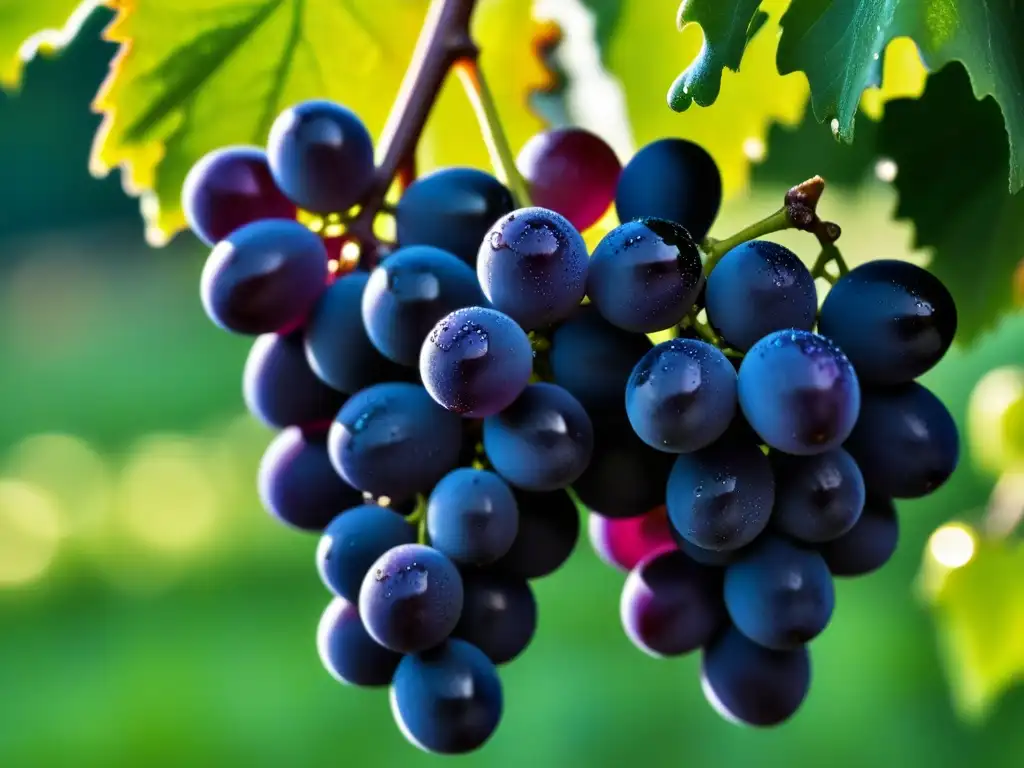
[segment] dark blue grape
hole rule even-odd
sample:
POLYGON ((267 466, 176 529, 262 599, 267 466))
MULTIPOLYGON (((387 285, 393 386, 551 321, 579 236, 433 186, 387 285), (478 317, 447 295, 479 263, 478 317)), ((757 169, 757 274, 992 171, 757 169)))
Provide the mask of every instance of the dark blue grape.
POLYGON ((417 493, 426 493, 442 477, 457 465, 460 456, 462 436, 461 419, 438 406, 422 387, 406 383, 384 383, 359 391, 344 406, 331 426, 328 438, 328 448, 332 463, 341 476, 353 486, 377 496, 389 496, 392 500, 401 501, 417 493))
POLYGON ((626 387, 626 409, 631 425, 641 439, 653 448, 670 453, 688 453, 708 446, 724 434, 734 419, 737 406, 736 371, 721 350, 702 341, 678 338, 661 343, 648 352, 636 365, 626 387))
POLYGON ((633 569, 625 582, 620 603, 620 616, 626 634, 636 647, 653 657, 672 657, 687 654, 707 644, 728 623, 722 599, 722 580, 720 571, 696 563, 681 551, 676 550, 656 554, 644 560, 633 569))
POLYGON ((899 526, 895 508, 891 499, 868 495, 862 514, 852 529, 839 538, 821 545, 819 549, 833 576, 844 577, 862 576, 876 571, 888 562, 896 551, 899 535, 899 526))
POLYGON ((619 220, 624 222, 645 217, 655 217, 670 220, 686 228, 695 240, 701 240, 706 236, 718 213, 722 200, 722 180, 715 161, 703 148, 694 143, 681 139, 662 139, 649 144, 636 153, 623 170, 618 182, 615 200, 619 220))
POLYGON ((640 333, 651 333, 669 328, 681 321, 691 309, 704 284, 704 276, 698 247, 687 231, 677 224, 661 219, 647 218, 622 224, 607 234, 594 250, 588 275, 587 292, 591 301, 605 319, 622 329, 640 333))
POLYGON ((507 314, 527 330, 541 328, 566 318, 575 310, 585 296, 588 264, 587 247, 580 234, 564 217, 550 210, 533 207, 514 211, 499 219, 491 228, 480 246, 477 262, 477 274, 484 293, 495 308, 507 314))
POLYGON ((738 381, 739 404, 748 423, 767 445, 785 453, 796 455, 811 455, 825 452, 840 446, 853 430, 860 411, 861 393, 856 373, 843 352, 828 339, 808 331, 779 331, 760 340, 749 351, 741 364, 738 381))
POLYGON ((948 480, 959 462, 959 434, 953 418, 940 400, 922 385, 913 382, 887 389, 869 389, 865 391, 858 421, 845 446, 861 468, 866 485, 871 492, 895 498, 916 498, 932 493, 948 480))
POLYGON ((847 354, 862 381, 875 384, 896 384, 909 382, 932 368, 949 349, 957 329, 957 312, 952 296, 940 280, 926 270, 911 263, 893 260, 876 260, 859 266, 837 281, 822 304, 819 331, 834 340, 847 354))
POLYGON ((678 549, 699 564, 707 566, 718 567, 724 566, 739 559, 746 550, 746 546, 736 550, 709 550, 695 545, 683 537, 671 524, 669 532, 678 549))
POLYGON ((752 542, 767 526, 775 497, 774 481, 768 459, 755 444, 728 436, 694 453, 680 455, 675 462, 667 483, 666 503, 671 523, 683 537, 698 547, 709 550, 735 550, 752 542))
POLYGON ((500 218, 514 209, 514 200, 509 190, 493 176, 477 169, 456 167, 440 169, 418 179, 405 190, 397 206, 395 217, 398 243, 402 246, 427 245, 445 250, 457 256, 471 267, 475 267, 480 246, 492 225, 500 218))
POLYGON ((420 375, 425 387, 435 401, 450 411, 471 418, 482 418, 496 414, 510 405, 527 386, 533 370, 533 353, 529 337, 511 318, 495 310, 479 307, 468 307, 454 312, 441 319, 428 335, 422 346, 419 359, 420 375))
POLYGON ((270 427, 281 428, 295 425, 305 427, 321 427, 333 420, 348 397, 323 383, 310 369, 304 353, 300 334, 287 335, 265 334, 256 339, 249 353, 243 372, 243 397, 250 412, 270 427))
POLYGON ((270 444, 261 461, 258 473, 258 489, 263 505, 275 518, 296 529, 312 532, 321 532, 342 511, 363 503, 362 493, 349 485, 339 477, 330 462, 326 446, 326 432, 303 431, 295 426, 281 432, 270 444))
POLYGON ((761 646, 778 650, 792 649, 807 643, 819 635, 829 623, 835 606, 835 593, 833 580, 825 561, 817 551, 806 549, 777 536, 764 536, 743 557, 726 567, 724 590, 725 603, 734 625, 746 636, 761 646))
POLYGON ((437 322, 454 310, 484 303, 484 298, 472 269, 452 254, 429 246, 410 246, 396 251, 388 257, 372 272, 362 297, 361 310, 366 331, 372 343, 386 357, 405 366, 417 366, 422 345, 437 322))
POLYGON ((305 327, 304 338, 306 356, 311 368, 319 378, 334 388, 351 394, 378 383, 410 379, 409 370, 385 358, 370 341, 363 324, 360 301, 370 277, 366 272, 352 272, 336 280, 325 292, 314 307, 305 327))
POLYGON ((585 410, 567 391, 553 384, 537 383, 528 386, 510 406, 500 413, 484 420, 483 435, 484 450, 494 470, 512 485, 525 490, 540 492, 566 488, 579 478, 588 465, 593 451, 594 439, 591 422, 585 410))
POLYGON ((416 653, 435 647, 447 639, 459 621, 463 605, 464 593, 461 575, 451 560, 433 548, 418 544, 404 544, 386 551, 367 571, 359 593, 359 612, 371 637, 384 647, 403 653, 416 653))
POLYGON ((776 485, 776 500, 771 523, 781 532, 799 541, 813 544, 833 540, 849 531, 860 517, 864 504, 866 491, 862 473, 853 458, 843 449, 838 448, 825 453, 807 457, 798 457, 775 454, 771 456, 776 485))
POLYGON ((419 654, 407 656, 401 661, 393 679, 390 698, 393 716, 404 736, 414 745, 426 752, 451 755, 471 752, 481 747, 497 729, 503 710, 503 697, 500 679, 496 667, 480 649, 462 640, 452 639, 437 648, 419 654))
POLYGON ((553 331, 548 359, 551 370, 552 382, 564 388, 578 400, 590 414, 616 412, 622 412, 624 390, 635 365, 653 346, 644 334, 627 332, 606 321, 591 303, 580 307, 578 311, 553 331))
POLYGON ((394 547, 415 542, 417 529, 396 512, 388 508, 366 503, 344 511, 334 518, 324 531, 316 552, 317 569, 324 584, 335 594, 353 603, 357 601, 363 580, 370 567, 380 556, 394 547))
POLYGON ((512 545, 518 529, 518 509, 512 491, 502 479, 492 472, 468 468, 460 468, 454 470, 441 479, 430 494, 426 514, 427 531, 431 545, 457 563, 473 565, 486 565, 506 554, 512 545))
POLYGON ((190 230, 207 245, 212 246, 246 224, 267 219, 295 219, 296 206, 275 186, 264 150, 256 147, 233 146, 215 150, 207 154, 194 164, 186 176, 182 192, 182 208, 190 230))
POLYGON ((286 109, 273 121, 267 142, 269 164, 276 184, 290 199, 303 209, 319 213, 344 212, 360 201, 372 185, 374 177, 374 156, 371 136, 357 114, 342 106, 325 100, 309 100, 286 109))
POLYGON ((532 640, 537 624, 537 604, 531 588, 526 580, 496 573, 488 569, 463 571, 464 601, 461 618, 452 635, 466 641, 481 649, 496 665, 508 663, 521 654, 532 640))
POLYGON ((707 277, 706 306, 709 321, 730 346, 743 352, 772 332, 790 329, 810 331, 815 324, 818 305, 815 283, 809 270, 792 251, 774 242, 757 240, 741 244, 728 251, 707 277))
POLYGON ((254 335, 271 332, 289 333, 300 325, 326 287, 328 274, 326 249, 321 239, 304 226, 294 221, 264 220, 248 224, 234 231, 213 248, 203 269, 200 290, 202 302, 207 315, 219 327, 239 334, 254 335))
POLYGON ((791 718, 801 706, 809 691, 811 675, 809 654, 805 646, 786 651, 769 650, 752 642, 732 627, 709 646, 703 654, 701 677, 703 690, 708 701, 722 717, 737 724, 758 727, 768 727, 778 725, 791 718))
POLYGON ((582 474, 573 484, 573 489, 584 505, 605 517, 624 518, 639 516, 665 503, 665 485, 672 466, 673 456, 653 449, 642 441, 628 424, 617 418, 609 419, 602 413, 596 415, 594 446, 590 462, 582 474))
POLYGON ((517 158, 517 167, 529 187, 530 197, 534 204, 553 210, 565 216, 581 233, 601 219, 613 201, 617 182, 621 173, 621 165, 614 151, 601 137, 576 126, 543 131, 535 135, 523 146, 517 158))
POLYGON ((532 493, 515 489, 514 493, 519 511, 519 524, 515 540, 507 553, 489 567, 489 571, 525 579, 535 579, 549 575, 562 567, 574 550, 580 535, 580 520, 579 513, 567 492, 532 493))
POLYGON ((328 606, 321 618, 317 634, 317 647, 319 656, 324 667, 335 679, 344 684, 361 687, 377 687, 389 685, 402 657, 399 653, 383 648, 369 636, 358 614, 356 606, 342 598, 335 598, 328 606))

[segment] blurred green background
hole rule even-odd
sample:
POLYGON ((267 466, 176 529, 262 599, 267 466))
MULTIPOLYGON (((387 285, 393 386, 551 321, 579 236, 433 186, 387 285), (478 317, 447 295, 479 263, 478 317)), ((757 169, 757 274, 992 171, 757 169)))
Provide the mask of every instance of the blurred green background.
MULTIPOLYGON (((216 330, 202 314, 196 287, 205 252, 187 235, 159 252, 146 247, 135 202, 124 196, 115 177, 100 182, 87 175, 88 148, 97 120, 87 107, 113 51, 95 35, 104 20, 97 18, 61 58, 31 63, 22 94, 0 97, 0 136, 4 153, 0 207, 0 706, 0 766, 412 766, 443 763, 408 746, 391 722, 386 693, 344 689, 321 669, 315 650, 315 627, 328 598, 312 567, 315 539, 279 528, 263 511, 253 489, 257 462, 271 435, 243 412, 239 381, 248 343, 216 330)), ((814 684, 804 708, 790 724, 769 732, 738 729, 713 714, 699 690, 697 658, 656 662, 633 649, 618 626, 618 599, 623 576, 601 565, 584 539, 565 570, 536 584, 541 626, 529 652, 503 671, 507 707, 499 733, 480 753, 456 761, 480 766, 822 766, 1021 766, 1024 752, 1024 691, 1010 691, 985 721, 969 725, 954 713, 932 621, 914 588, 927 536, 942 523, 983 506, 993 483, 965 461, 952 482, 928 500, 901 504, 902 547, 891 565, 869 579, 839 584, 837 618, 813 648, 814 684)), ((865 142, 832 162, 830 177, 847 184, 827 191, 824 215, 842 223, 849 260, 910 255, 910 230, 891 221, 894 194, 874 174, 865 142)), ((926 380, 962 423, 972 386, 993 366, 1021 362, 1024 319, 1017 317, 967 352, 955 350, 926 380)), ((773 209, 786 183, 785 148, 819 140, 799 133, 777 136, 778 150, 757 173, 751 197, 729 206, 715 231, 725 232, 773 209)), ((808 241, 798 235, 791 243, 808 259, 808 241)))

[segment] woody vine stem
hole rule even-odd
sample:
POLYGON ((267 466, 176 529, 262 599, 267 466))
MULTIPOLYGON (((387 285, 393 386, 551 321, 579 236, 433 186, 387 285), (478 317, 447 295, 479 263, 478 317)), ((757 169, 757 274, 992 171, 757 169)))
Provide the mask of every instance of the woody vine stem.
MULTIPOLYGON (((453 72, 458 76, 475 111, 496 172, 511 191, 519 207, 531 205, 527 186, 519 173, 484 75, 479 66, 480 47, 473 40, 470 27, 477 0, 432 0, 408 68, 382 134, 378 149, 380 158, 373 184, 357 213, 345 220, 345 238, 360 244, 362 266, 372 268, 380 258, 385 245, 374 232, 374 223, 379 213, 385 209, 385 197, 397 178, 404 188, 415 178, 415 154, 417 145, 433 106, 448 75, 453 72)), ((708 275, 729 249, 749 240, 786 229, 800 229, 816 235, 822 250, 812 269, 813 276, 833 282, 836 278, 827 270, 833 264, 840 276, 847 271, 847 266, 835 243, 841 231, 837 224, 821 220, 817 213, 817 205, 824 188, 824 179, 815 177, 788 190, 783 206, 775 213, 723 240, 706 239, 701 245, 708 275)))

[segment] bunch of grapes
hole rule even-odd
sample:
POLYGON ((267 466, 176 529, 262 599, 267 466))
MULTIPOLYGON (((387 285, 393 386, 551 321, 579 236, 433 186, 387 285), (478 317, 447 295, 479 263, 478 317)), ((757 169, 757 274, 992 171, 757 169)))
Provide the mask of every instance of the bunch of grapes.
POLYGON ((226 330, 256 337, 244 373, 244 398, 251 413, 280 431, 266 452, 257 481, 266 509, 292 528, 319 534, 317 570, 333 597, 319 624, 318 647, 325 668, 343 684, 390 688, 391 709, 403 735, 423 750, 451 754, 477 750, 497 728, 504 707, 498 668, 519 656, 533 639, 538 613, 530 582, 558 571, 576 547, 584 509, 592 543, 604 561, 629 572, 620 604, 626 634, 646 653, 667 658, 701 650, 706 696, 725 716, 754 726, 780 723, 796 712, 810 685, 807 644, 825 628, 834 607, 833 577, 869 573, 888 560, 897 543, 893 499, 920 496, 942 485, 957 463, 957 431, 941 402, 913 380, 942 358, 956 330, 955 308, 947 290, 925 270, 898 261, 873 261, 839 278, 820 310, 812 274, 792 252, 768 241, 749 241, 710 261, 702 245, 721 205, 721 179, 711 156, 691 142, 669 138, 646 146, 623 168, 605 142, 579 128, 544 132, 525 145, 518 162, 535 205, 517 209, 510 190, 488 173, 466 168, 445 168, 411 182, 394 206, 381 205, 371 137, 357 116, 337 104, 313 100, 290 108, 275 119, 266 148, 220 149, 198 162, 186 181, 183 206, 194 233, 214 247, 202 275, 201 296, 210 319, 226 330), (622 222, 589 253, 581 234, 613 205, 622 222), (394 243, 366 233, 379 209, 394 218, 394 243), (339 221, 339 232, 316 232, 303 221, 339 221), (648 335, 668 330, 670 339, 654 346, 648 335))

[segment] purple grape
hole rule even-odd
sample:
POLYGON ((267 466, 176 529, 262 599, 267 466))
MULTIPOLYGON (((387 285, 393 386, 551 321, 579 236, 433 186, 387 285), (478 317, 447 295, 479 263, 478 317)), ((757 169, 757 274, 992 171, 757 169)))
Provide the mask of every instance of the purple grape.
POLYGON ((326 287, 328 278, 327 255, 323 241, 306 227, 294 221, 266 220, 248 224, 233 232, 214 247, 205 265, 201 279, 201 296, 205 311, 212 321, 222 328, 239 334, 256 335, 270 332, 287 333, 300 326, 326 287))
POLYGON ((416 544, 404 544, 386 551, 367 571, 359 593, 359 612, 371 637, 384 647, 402 653, 418 653, 437 646, 449 637, 460 619, 464 598, 462 579, 455 565, 445 556, 432 547, 416 544))
POLYGON ((758 537, 768 524, 774 501, 774 480, 769 461, 756 444, 744 441, 730 434, 707 447, 692 453, 679 455, 668 479, 666 499, 671 523, 683 537, 698 547, 709 550, 734 550, 745 546, 758 537))
POLYGON ((562 215, 543 208, 532 207, 514 211, 499 219, 492 227, 481 245, 477 261, 477 275, 484 294, 496 309, 510 316, 526 330, 538 329, 567 318, 579 305, 585 295, 588 264, 587 247, 578 231, 562 215))
POLYGON ((262 459, 258 474, 258 486, 260 497, 266 510, 282 522, 302 531, 321 532, 341 511, 363 504, 363 494, 342 480, 332 466, 327 452, 325 431, 303 431, 295 426, 284 430, 271 442, 262 459))
POLYGON ((939 279, 923 268, 904 261, 881 259, 860 265, 837 281, 822 304, 819 326, 821 333, 835 340, 850 358, 860 378, 866 383, 889 385, 909 382, 932 368, 945 354, 952 343, 958 324, 957 311, 951 294, 939 279))
POLYGON ((273 122, 267 142, 268 162, 278 187, 301 208, 319 213, 344 212, 357 203, 368 190, 374 180, 374 158, 372 140, 365 126, 356 114, 343 106, 324 100, 310 100, 285 109, 273 122))
POLYGON ((781 537, 769 535, 763 537, 725 570, 724 593, 725 603, 733 623, 746 636, 761 646, 778 650, 790 650, 807 643, 822 633, 831 619, 835 603, 834 582, 825 561, 817 551, 802 547, 781 537))
POLYGON ((809 654, 805 646, 787 651, 770 650, 757 645, 734 628, 730 628, 705 649, 702 662, 701 679, 706 698, 722 717, 737 724, 761 727, 778 725, 792 717, 803 703, 809 690, 811 674, 809 654))
POLYGON ((891 499, 869 494, 857 523, 843 536, 819 546, 820 551, 834 577, 858 577, 874 572, 886 564, 896 551, 899 535, 899 525, 895 507, 891 499))
POLYGON ((838 448, 825 453, 807 457, 797 457, 774 453, 770 456, 776 482, 776 500, 772 518, 773 526, 788 536, 806 543, 815 544, 836 539, 849 531, 860 517, 865 502, 865 483, 859 466, 846 451, 838 448))
POLYGON ((234 146, 215 150, 205 155, 193 165, 186 177, 182 193, 182 206, 187 223, 194 234, 210 247, 245 225, 265 219, 295 219, 297 207, 275 186, 265 153, 260 147, 234 146))
POLYGON ((692 308, 704 284, 704 275, 698 247, 687 231, 678 224, 667 220, 648 218, 622 224, 607 234, 595 248, 588 273, 587 292, 590 299, 604 318, 620 328, 637 333, 651 333, 667 329, 680 322, 692 308))
POLYGON ((547 382, 528 385, 514 403, 500 413, 484 420, 483 443, 486 454, 494 470, 512 485, 525 490, 543 492, 566 488, 578 479, 590 462, 594 444, 593 429, 587 413, 575 398, 562 388, 547 382))
POLYGON ((481 649, 463 640, 451 639, 440 646, 421 653, 404 657, 394 675, 390 696, 392 713, 401 732, 411 744, 426 752, 438 754, 464 754, 479 749, 497 729, 503 711, 503 696, 500 677, 494 664, 481 649))
POLYGON ((372 386, 353 395, 338 412, 328 434, 328 450, 332 463, 343 478, 353 486, 377 496, 387 496, 400 503, 418 493, 426 493, 446 474, 457 466, 461 453, 462 419, 446 411, 433 401, 423 388, 409 383, 391 382, 372 386))
POLYGON ((369 636, 358 614, 356 606, 340 597, 333 600, 322 615, 317 632, 317 649, 323 666, 335 679, 344 684, 361 687, 378 687, 388 685, 402 657, 399 653, 383 648, 369 636))
POLYGON ((825 452, 840 446, 850 435, 857 421, 861 406, 861 392, 856 373, 844 353, 829 339, 808 331, 788 330, 773 333, 757 342, 744 357, 738 377, 739 404, 749 424, 766 444, 784 453, 796 455, 811 455, 825 452))
POLYGON ((866 485, 871 492, 895 498, 919 498, 935 491, 949 479, 959 463, 959 433, 952 416, 940 399, 922 385, 911 382, 884 388, 870 388, 865 391, 858 420, 845 446, 862 471, 866 485))
POLYGON ((736 372, 726 356, 718 349, 703 341, 676 338, 659 344, 647 353, 635 366, 626 387, 626 410, 631 424, 639 437, 652 447, 668 453, 686 453, 706 447, 722 436, 733 422, 737 409, 736 372))
POLYGON ((507 484, 493 472, 464 467, 453 470, 439 481, 430 494, 426 514, 426 528, 431 545, 459 564, 479 566, 489 564, 507 554, 517 535, 519 513, 513 493, 507 484))
POLYGON ((471 418, 484 418, 498 413, 510 405, 525 390, 533 370, 533 353, 528 336, 510 317, 495 310, 478 307, 470 307, 455 311, 440 320, 427 337, 420 352, 420 373, 424 386, 435 401, 450 411, 471 418))
POLYGON ((246 361, 243 373, 243 398, 250 412, 266 424, 276 428, 295 426, 307 428, 320 428, 331 422, 347 399, 347 395, 333 389, 317 378, 310 368, 304 353, 301 334, 295 333, 290 335, 264 334, 255 340, 246 361))
POLYGON ((620 605, 621 621, 628 637, 642 651, 656 657, 680 656, 706 645, 728 623, 722 597, 721 571, 698 564, 677 549, 654 554, 639 563, 631 572, 624 585, 620 605))
POLYGON ((713 269, 706 282, 706 308, 709 321, 731 346, 739 350, 746 350, 769 333, 786 329, 811 330, 815 324, 818 302, 814 279, 808 269, 792 251, 772 241, 753 240, 732 248, 713 269))
POLYGON ((531 588, 525 578, 508 576, 489 569, 469 569, 463 572, 464 602, 461 618, 453 633, 453 637, 462 639, 478 647, 496 664, 506 664, 520 655, 532 640, 537 624, 537 604, 531 588))

